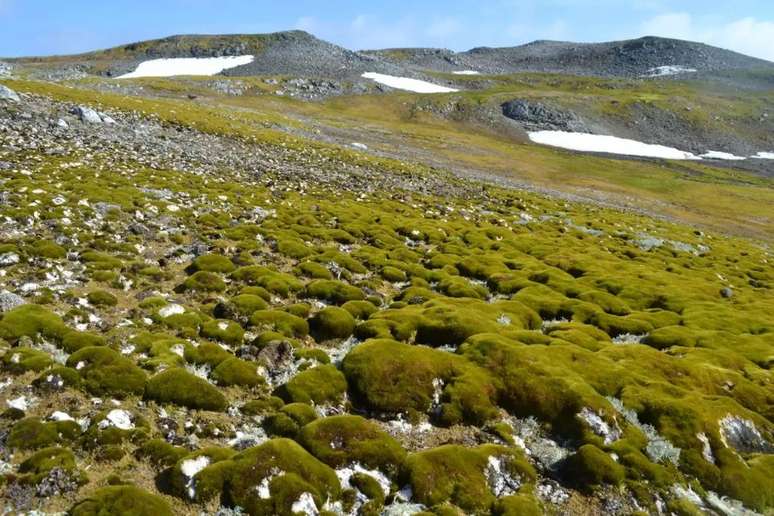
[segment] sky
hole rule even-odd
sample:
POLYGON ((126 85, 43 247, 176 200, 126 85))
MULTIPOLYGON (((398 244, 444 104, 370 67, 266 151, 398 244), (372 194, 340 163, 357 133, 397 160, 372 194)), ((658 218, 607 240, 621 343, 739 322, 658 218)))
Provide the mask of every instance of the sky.
POLYGON ((512 46, 540 39, 588 42, 617 40, 652 35, 699 41, 774 61, 774 0, 530 0, 392 0, 388 1, 320 0, 251 1, 243 0, 0 0, 0 56, 6 57, 76 53, 175 34, 261 33, 292 29, 303 29, 323 39, 354 49, 418 46, 440 47, 463 50, 478 46, 512 46))

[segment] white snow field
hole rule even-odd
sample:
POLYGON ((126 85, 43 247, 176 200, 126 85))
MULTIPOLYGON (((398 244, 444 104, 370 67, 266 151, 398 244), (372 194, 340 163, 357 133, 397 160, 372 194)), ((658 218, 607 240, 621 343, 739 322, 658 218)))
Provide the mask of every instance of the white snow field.
POLYGON ((683 66, 677 65, 669 65, 667 66, 661 66, 648 70, 649 74, 648 73, 647 77, 659 77, 676 75, 686 73, 694 73, 698 71, 692 68, 688 68, 683 66))
POLYGON ((595 152, 644 157, 648 157, 679 160, 700 160, 701 158, 691 153, 666 146, 648 144, 632 140, 611 136, 559 131, 538 131, 529 133, 529 137, 533 142, 561 148, 579 151, 595 152))
POLYGON ((206 58, 168 58, 148 60, 140 63, 136 70, 118 77, 119 79, 149 77, 196 76, 210 76, 215 75, 227 69, 233 68, 251 63, 254 59, 254 55, 243 55, 239 56, 230 56, 206 58))
POLYGON ((480 72, 473 70, 464 70, 462 71, 457 71, 451 72, 455 75, 480 75, 480 72))
POLYGON ((444 93, 457 92, 459 90, 438 85, 428 82, 420 80, 402 77, 388 75, 372 72, 367 72, 362 74, 362 78, 370 79, 378 83, 397 89, 419 93, 444 93))
POLYGON ((753 156, 753 158, 758 159, 765 159, 774 160, 774 152, 760 152, 753 156))
POLYGON ((701 155, 701 158, 710 159, 723 160, 736 161, 745 160, 748 158, 734 155, 734 154, 718 151, 709 151, 706 153, 701 155))

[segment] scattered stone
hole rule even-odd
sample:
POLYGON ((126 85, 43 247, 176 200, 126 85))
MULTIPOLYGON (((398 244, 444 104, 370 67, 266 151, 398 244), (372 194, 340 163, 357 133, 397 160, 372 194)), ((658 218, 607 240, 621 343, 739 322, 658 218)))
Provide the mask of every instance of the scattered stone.
POLYGON ((84 106, 76 106, 71 112, 79 117, 82 122, 87 123, 97 124, 101 124, 103 121, 99 114, 94 110, 88 107, 84 106))
POLYGON ((8 101, 13 102, 17 102, 17 103, 21 101, 21 99, 17 93, 13 90, 4 85, 0 85, 0 100, 8 101))
POLYGON ((26 303, 26 301, 21 297, 8 291, 4 291, 0 293, 0 313, 4 313, 9 311, 13 309, 26 303))

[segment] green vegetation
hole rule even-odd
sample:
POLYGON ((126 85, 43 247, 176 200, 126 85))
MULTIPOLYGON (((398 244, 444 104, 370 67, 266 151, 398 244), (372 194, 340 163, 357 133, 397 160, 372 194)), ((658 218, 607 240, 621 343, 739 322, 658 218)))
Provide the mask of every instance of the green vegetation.
POLYGON ((172 368, 157 374, 148 380, 145 392, 145 396, 160 403, 172 403, 194 409, 221 411, 227 407, 227 401, 225 397, 218 389, 202 379, 180 368, 172 368))
POLYGON ((78 502, 70 509, 69 514, 76 516, 95 516, 111 514, 130 514, 136 516, 172 516, 173 512, 166 501, 159 496, 130 485, 105 487, 96 491, 88 497, 78 502))

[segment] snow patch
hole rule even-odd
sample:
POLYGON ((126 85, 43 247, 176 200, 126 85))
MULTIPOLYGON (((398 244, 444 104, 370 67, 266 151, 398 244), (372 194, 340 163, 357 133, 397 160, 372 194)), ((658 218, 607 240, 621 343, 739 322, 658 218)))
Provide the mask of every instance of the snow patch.
POLYGON ((128 411, 120 409, 113 409, 107 414, 106 418, 99 423, 99 428, 104 429, 112 426, 124 430, 130 430, 134 428, 134 424, 132 422, 132 416, 128 411))
POLYGON ((700 160, 701 158, 689 152, 661 145, 648 144, 634 140, 619 138, 614 136, 567 132, 563 131, 538 131, 529 133, 529 137, 533 142, 545 145, 578 151, 594 152, 643 157, 647 157, 678 160, 700 160))
POLYGON ((189 498, 194 499, 195 495, 195 485, 194 477, 202 470, 210 464, 210 458, 204 455, 191 459, 185 460, 181 465, 181 471, 187 478, 186 487, 189 498))
POLYGON ((649 69, 647 77, 657 77, 670 76, 682 74, 687 73, 694 73, 698 71, 698 70, 691 68, 686 67, 679 65, 668 65, 664 66, 661 66, 649 69))
POLYGON ((733 154, 719 151, 709 151, 706 153, 701 155, 701 158, 709 159, 722 160, 737 161, 746 160, 746 158, 744 157, 737 156, 733 154))
POLYGON ((307 516, 315 516, 319 514, 319 511, 317 507, 312 494, 308 492, 303 492, 300 496, 297 501, 294 502, 291 507, 291 512, 303 514, 307 516))
POLYGON ((361 75, 363 78, 370 79, 378 83, 392 88, 419 93, 445 93, 456 92, 460 90, 434 84, 429 82, 415 79, 388 75, 372 72, 367 72, 361 75))
POLYGON ((185 309, 183 306, 176 304, 170 304, 163 307, 158 311, 158 315, 162 318, 166 318, 171 316, 185 313, 185 309))
POLYGON ((188 75, 189 76, 210 76, 218 74, 225 70, 248 64, 254 61, 254 55, 243 55, 239 56, 229 56, 205 58, 166 58, 144 61, 132 72, 119 76, 118 79, 149 77, 167 77, 188 75))
POLYGON ((755 159, 763 159, 774 160, 774 152, 759 152, 754 156, 752 157, 755 159))
POLYGON ((457 71, 451 72, 455 75, 464 75, 468 76, 475 75, 480 75, 480 72, 473 70, 464 70, 460 71, 457 71))

